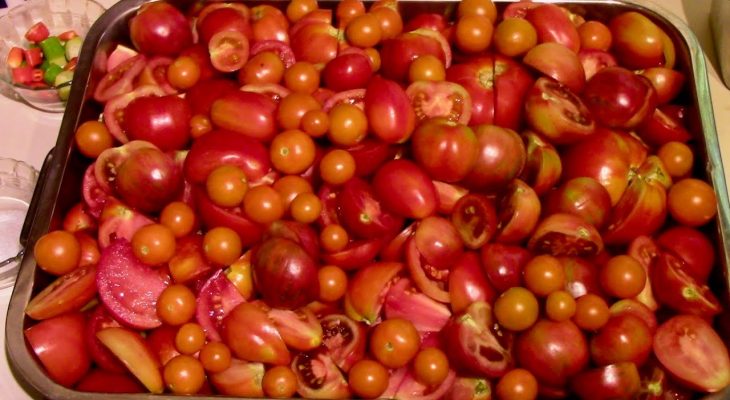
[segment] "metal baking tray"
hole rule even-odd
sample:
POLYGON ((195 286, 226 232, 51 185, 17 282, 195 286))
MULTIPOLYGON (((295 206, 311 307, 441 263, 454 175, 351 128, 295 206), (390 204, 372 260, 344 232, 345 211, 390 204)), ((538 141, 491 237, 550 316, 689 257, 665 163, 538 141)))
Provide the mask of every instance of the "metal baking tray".
MULTIPOLYGON (((75 130, 84 120, 97 119, 103 108, 91 98, 95 84, 103 76, 106 57, 118 43, 128 44, 128 21, 146 0, 122 0, 106 11, 92 27, 87 35, 56 145, 47 158, 44 164, 23 231, 21 242, 29 249, 43 233, 61 226, 63 213, 80 200, 80 185, 84 170, 89 161, 77 154, 72 145, 75 130)), ((730 206, 711 101, 704 55, 695 36, 683 21, 654 3, 637 0, 579 0, 568 2, 555 2, 587 17, 606 20, 624 11, 635 10, 644 14, 656 22, 673 40, 677 54, 677 68, 686 74, 687 82, 681 102, 688 105, 690 129, 698 149, 697 171, 705 174, 717 193, 719 211, 716 220, 707 229, 715 238, 717 243, 725 243, 730 236, 730 206)), ((146 394, 128 395, 88 393, 78 392, 58 385, 48 378, 25 342, 23 330, 30 322, 23 312, 32 296, 49 282, 50 277, 37 268, 32 252, 27 252, 22 262, 9 307, 6 328, 6 349, 16 377, 45 397, 55 399, 171 399, 175 396, 146 394)), ((712 275, 713 289, 721 296, 726 313, 718 318, 726 319, 718 326, 730 326, 730 299, 728 295, 730 284, 730 254, 723 245, 718 245, 718 266, 712 275)), ((405 18, 421 12, 444 12, 455 7, 455 1, 401 0, 399 5, 405 18)), ((320 1, 322 7, 335 8, 336 0, 320 1)), ((283 7, 286 3, 282 0, 265 2, 283 7)), ((176 2, 183 8, 189 5, 190 0, 176 2)), ((730 393, 709 396, 713 398, 726 398, 730 393)))

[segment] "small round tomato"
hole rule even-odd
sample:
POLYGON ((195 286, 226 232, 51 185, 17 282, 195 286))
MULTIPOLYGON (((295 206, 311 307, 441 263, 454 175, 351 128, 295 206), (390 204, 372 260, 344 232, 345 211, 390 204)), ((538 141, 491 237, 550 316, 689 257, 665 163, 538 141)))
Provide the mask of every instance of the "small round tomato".
POLYGON ((200 78, 201 74, 201 70, 199 65, 192 57, 186 56, 181 56, 174 60, 167 70, 167 80, 173 87, 184 90, 190 88, 196 84, 200 78))
POLYGON ((242 169, 233 165, 221 165, 211 172, 206 180, 206 191, 211 201, 215 204, 222 207, 234 207, 240 205, 248 189, 248 184, 246 176, 242 169))
POLYGON ((316 138, 324 136, 329 131, 329 116, 327 112, 320 110, 311 110, 304 114, 300 122, 300 126, 303 131, 311 136, 316 138))
POLYGON ((370 13, 375 16, 380 23, 381 33, 381 39, 383 40, 395 38, 397 36, 403 31, 403 21, 399 12, 395 9, 388 7, 381 7, 376 9, 371 9, 370 13))
POLYGON ((167 363, 164 367, 163 374, 165 383, 172 393, 177 394, 184 394, 188 395, 197 393, 203 386, 205 382, 205 372, 199 360, 189 355, 178 355, 167 363))
POLYGON ((473 15, 485 16, 493 23, 497 18, 497 10, 495 5, 492 0, 464 0, 459 3, 458 10, 458 16, 461 17, 473 15))
POLYGON ((348 280, 346 273, 340 267, 333 265, 328 265, 318 269, 318 275, 320 291, 319 297, 322 301, 329 302, 334 302, 339 300, 346 293, 348 280))
POLYGON ((285 71, 285 65, 281 58, 274 51, 262 51, 249 59, 245 65, 241 69, 238 74, 238 81, 242 84, 278 84, 283 78, 285 71))
POLYGON ((671 141, 662 145, 657 151, 657 155, 661 160, 667 171, 672 178, 679 178, 687 176, 690 173, 694 163, 694 155, 692 149, 687 145, 681 142, 671 141))
POLYGON ((362 398, 369 399, 378 398, 387 389, 389 382, 389 374, 387 369, 381 364, 375 361, 365 359, 359 361, 353 365, 348 374, 350 387, 355 394, 362 398))
POLYGON ((549 294, 546 300, 545 307, 545 311, 548 317, 552 320, 558 322, 564 321, 572 318, 576 310, 576 302, 570 293, 564 290, 559 290, 549 294))
POLYGON ((544 297, 555 291, 564 288, 566 279, 564 269, 561 263, 557 258, 550 255, 538 255, 530 260, 525 266, 523 270, 525 286, 537 296, 544 297))
POLYGON ((200 324, 190 322, 182 325, 178 330, 175 337, 175 345, 179 353, 191 355, 200 351, 204 345, 206 340, 206 336, 205 332, 200 324))
POLYGON ((377 17, 373 14, 364 14, 352 19, 346 26, 345 34, 348 41, 353 45, 362 48, 367 48, 376 46, 382 38, 382 31, 381 24, 377 17))
POLYGON ((707 183, 701 180, 692 178, 688 178, 679 181, 670 187, 667 198, 667 204, 669 212, 674 219, 682 224, 693 227, 697 227, 705 224, 711 220, 717 214, 717 200, 713 188, 707 183))
POLYGON ((200 351, 199 358, 205 370, 209 372, 214 373, 225 371, 230 366, 232 357, 231 356, 231 352, 227 345, 222 342, 211 341, 205 344, 200 351))
POLYGON ((170 203, 162 209, 160 216, 160 223, 170 229, 175 237, 178 238, 184 237, 192 232, 196 225, 196 216, 194 211, 188 204, 178 201, 170 203))
POLYGON ((71 233, 61 230, 56 230, 48 233, 42 236, 36 243, 34 247, 34 257, 39 267, 49 273, 58 276, 63 275, 77 268, 81 255, 81 247, 77 238, 71 233))
POLYGON ((498 382, 495 389, 496 394, 499 399, 506 400, 533 400, 537 398, 538 390, 538 382, 534 375, 526 369, 516 368, 506 373, 498 382))
POLYGON ((313 193, 301 193, 291 203, 290 211, 292 218, 296 221, 307 224, 315 222, 319 217, 322 210, 322 205, 318 196, 313 193))
POLYGON ((594 331, 599 329, 606 324, 610 316, 609 308, 605 300, 599 296, 591 293, 588 293, 576 299, 576 310, 572 320, 579 328, 590 331, 594 331))
POLYGON ((423 55, 415 59, 411 64, 409 68, 409 82, 422 81, 441 81, 445 80, 446 72, 444 64, 438 57, 429 54, 427 55, 423 55))
POLYGON ((512 287, 501 294, 494 303, 494 314, 499 324, 508 329, 514 331, 522 331, 528 329, 537 321, 539 309, 538 301, 533 293, 522 287, 512 287))
POLYGON ((157 314, 164 323, 175 326, 183 324, 191 320, 195 312, 196 306, 196 296, 188 287, 182 284, 173 284, 164 289, 157 300, 156 306, 157 308, 157 314))
POLYGON ((277 114, 277 118, 280 128, 287 130, 298 129, 304 115, 309 111, 321 109, 321 105, 311 94, 295 92, 283 98, 280 102, 277 114))
POLYGON ((160 224, 150 224, 143 227, 136 231, 132 237, 131 243, 134 254, 139 260, 148 265, 157 265, 168 262, 175 253, 176 240, 174 234, 167 226, 160 224))
POLYGON ((302 61, 296 63, 286 70, 284 74, 284 82, 286 87, 294 92, 312 93, 319 87, 320 81, 320 75, 314 65, 308 62, 302 61))
POLYGON ((606 25, 601 22, 593 20, 595 21, 588 21, 580 25, 577 29, 580 38, 581 48, 584 49, 594 49, 606 51, 611 47, 612 39, 612 35, 610 29, 606 25))
POLYGON ((329 224, 323 228, 320 234, 320 242, 323 249, 328 252, 333 253, 343 250, 347 245, 349 241, 349 236, 346 230, 340 224, 329 224))
POLYGON ((243 200, 244 210, 247 216, 252 220, 261 224, 268 224, 277 220, 281 219, 284 213, 284 206, 281 197, 277 191, 270 186, 264 185, 253 187, 249 190, 243 200))
POLYGON ((399 368, 408 364, 416 355, 420 347, 420 337, 413 323, 407 320, 400 318, 393 318, 385 320, 374 327, 370 340, 370 348, 373 356, 385 366, 389 368, 399 368))
POLYGON ((292 202, 299 194, 306 193, 312 193, 313 191, 311 184, 305 179, 297 175, 286 175, 276 180, 272 186, 279 194, 285 210, 289 210, 292 202))
POLYGON ((455 30, 456 44, 459 49, 467 53, 476 53, 481 52, 487 49, 491 43, 494 29, 491 21, 486 16, 473 15, 460 18, 457 23, 455 30))
POLYGON ((640 263, 632 257, 627 255, 619 255, 613 257, 601 268, 599 280, 607 294, 622 299, 635 297, 643 290, 646 283, 646 272, 640 263))
POLYGON ((365 14, 365 8, 364 3, 360 0, 343 0, 338 3, 335 16, 341 25, 345 25, 351 21, 355 17, 365 14))
POLYGON ((316 0, 292 0, 287 6, 286 11, 286 15, 288 19, 292 22, 296 22, 303 18, 304 16, 317 9, 318 5, 316 0))
POLYGON ((507 18, 500 22, 497 26, 494 33, 494 44, 497 51, 509 57, 515 57, 524 54, 537 44, 537 32, 530 22, 521 18, 507 18))
POLYGON ((75 133, 75 142, 80 152, 85 156, 91 158, 97 158, 103 151, 112 147, 115 141, 104 123, 91 120, 93 121, 87 121, 79 126, 75 133))
POLYGON ((341 149, 336 149, 329 152, 322 157, 319 166, 321 179, 326 183, 333 185, 340 185, 346 182, 354 176, 356 167, 355 159, 349 151, 341 149))
POLYGON ((422 350, 417 354, 413 362, 413 367, 415 378, 420 382, 430 387, 434 387, 440 385, 447 377, 449 373, 449 362, 445 353, 437 347, 430 347, 422 350))
POLYGON ((203 250, 207 259, 214 263, 222 265, 230 265, 238 259, 242 252, 242 246, 241 239, 235 231, 226 227, 216 227, 205 233, 203 240, 203 250))
POLYGON ((209 117, 205 115, 200 114, 196 114, 191 117, 190 122, 190 134, 193 139, 195 139, 211 131, 212 129, 212 123, 209 117))
POLYGON ((297 389, 297 378, 295 373, 287 366, 274 366, 266 371, 263 378, 262 384, 264 392, 269 398, 289 398, 293 397, 297 389))
POLYGON ((311 166, 315 158, 315 144, 311 136, 297 129, 283 132, 275 136, 270 146, 270 159, 273 166, 282 173, 289 174, 298 174, 303 172, 311 166))
POLYGON ((341 103, 334 106, 329 112, 329 124, 328 137, 334 144, 342 146, 352 146, 360 142, 366 137, 368 130, 368 119, 364 111, 353 105, 341 103))

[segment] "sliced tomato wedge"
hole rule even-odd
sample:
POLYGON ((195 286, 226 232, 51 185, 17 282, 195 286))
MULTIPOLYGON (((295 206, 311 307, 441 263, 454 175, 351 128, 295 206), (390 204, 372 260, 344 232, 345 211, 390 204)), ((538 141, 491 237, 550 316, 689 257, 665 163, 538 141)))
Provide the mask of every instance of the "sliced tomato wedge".
POLYGON ((106 74, 97 85, 94 91, 94 99, 103 103, 108 101, 115 97, 132 91, 136 77, 142 72, 147 62, 146 56, 139 54, 127 59, 106 74))
POLYGON ((453 122, 457 122, 463 124, 468 124, 472 113, 472 106, 471 97, 464 87, 456 83, 445 81, 440 82, 424 81, 416 81, 407 88, 406 93, 410 99, 417 117, 420 121, 431 118, 438 117, 444 117, 453 122))
POLYGON ((208 45, 211 60, 213 67, 222 72, 231 72, 236 71, 243 67, 249 58, 249 40, 243 33, 236 31, 221 31, 212 36, 208 45))
POLYGON ((173 87, 172 87, 167 78, 167 68, 175 61, 171 58, 161 56, 157 56, 149 60, 140 74, 137 80, 137 86, 150 85, 155 85, 161 87, 166 94, 178 94, 177 90, 173 87))
POLYGON ((28 316, 36 320, 44 320, 50 318, 72 311, 77 311, 93 299, 97 292, 95 278, 96 280, 96 265, 89 265, 75 270, 59 277, 34 297, 27 306, 25 311, 28 316))

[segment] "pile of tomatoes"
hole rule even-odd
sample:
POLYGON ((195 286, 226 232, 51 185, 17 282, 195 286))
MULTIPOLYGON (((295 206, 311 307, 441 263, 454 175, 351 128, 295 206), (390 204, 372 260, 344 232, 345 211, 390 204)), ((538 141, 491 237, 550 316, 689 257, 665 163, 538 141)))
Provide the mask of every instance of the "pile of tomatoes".
POLYGON ((145 3, 129 21, 130 47, 118 46, 106 59, 106 75, 90 89, 105 111, 98 121, 84 121, 75 132, 75 155, 88 161, 79 203, 66 211, 64 221, 37 241, 33 252, 39 268, 56 278, 29 301, 26 337, 51 380, 82 391, 236 395, 246 397, 449 399, 520 399, 578 397, 585 399, 689 399, 698 392, 717 392, 730 384, 730 358, 719 333, 721 304, 708 285, 711 276, 722 279, 711 233, 718 208, 713 188, 701 178, 697 133, 686 128, 690 93, 672 41, 657 23, 635 11, 618 11, 606 21, 590 20, 556 4, 514 2, 499 10, 490 0, 464 0, 441 15, 414 3, 343 1, 325 10, 313 0, 296 0, 282 6, 211 2, 182 11, 165 2, 145 3))

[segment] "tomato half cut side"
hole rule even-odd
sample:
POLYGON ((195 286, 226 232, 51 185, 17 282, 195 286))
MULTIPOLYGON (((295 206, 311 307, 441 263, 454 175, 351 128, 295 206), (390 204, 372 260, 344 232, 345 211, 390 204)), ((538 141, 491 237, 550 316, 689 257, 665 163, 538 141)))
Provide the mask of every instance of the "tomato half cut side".
POLYGON ((364 101, 366 90, 364 89, 353 89, 351 90, 343 91, 335 94, 325 100, 322 109, 323 111, 327 112, 331 109, 336 105, 341 104, 348 104, 353 105, 361 109, 364 109, 364 101))
POLYGON ((222 72, 231 72, 236 71, 244 66, 249 57, 249 41, 243 33, 236 31, 221 31, 212 36, 208 44, 212 65, 218 70, 222 72))
POLYGON ((94 99, 103 103, 119 95, 130 92, 134 85, 134 80, 142 71, 147 63, 146 57, 142 54, 138 54, 126 60, 107 73, 98 84, 94 92, 94 99))
POLYGON ((259 53, 267 51, 271 51, 277 54, 287 69, 291 67, 296 61, 293 51, 289 45, 279 40, 262 40, 254 43, 251 47, 250 52, 250 56, 254 56, 259 53))
POLYGON ((170 278, 165 271, 152 268, 144 264, 133 255, 131 243, 123 239, 117 239, 101 252, 96 281, 101 301, 115 318, 126 325, 139 329, 147 329, 154 328, 163 324, 157 315, 156 306, 160 293, 170 284, 170 278))
POLYGON ((131 87, 121 95, 115 97, 106 103, 103 113, 104 122, 111 135, 118 141, 124 144, 128 142, 129 140, 123 128, 124 110, 128 104, 138 97, 153 96, 164 96, 165 92, 161 87, 153 85, 143 85, 131 90, 131 87))
POLYGON ((103 186, 98 183, 95 173, 95 163, 92 163, 85 171, 82 181, 82 194, 84 202, 89 213, 93 218, 98 218, 101 214, 105 204, 110 194, 103 186))
POLYGON ((149 60, 140 74, 137 80, 137 86, 150 85, 155 85, 160 87, 167 94, 176 94, 177 90, 170 84, 167 78, 167 70, 174 60, 168 57, 158 56, 149 60))
POLYGON ((416 81, 409 86, 406 91, 419 121, 436 117, 444 117, 453 122, 457 122, 463 124, 468 124, 472 113, 472 104, 471 97, 464 87, 456 83, 445 81, 438 82, 426 81, 416 81))
POLYGON ((239 304, 245 301, 243 297, 232 282, 227 278, 224 270, 219 270, 210 277, 202 286, 197 297, 196 314, 196 320, 204 329, 209 340, 214 341, 222 341, 221 332, 223 320, 228 313, 239 304))

